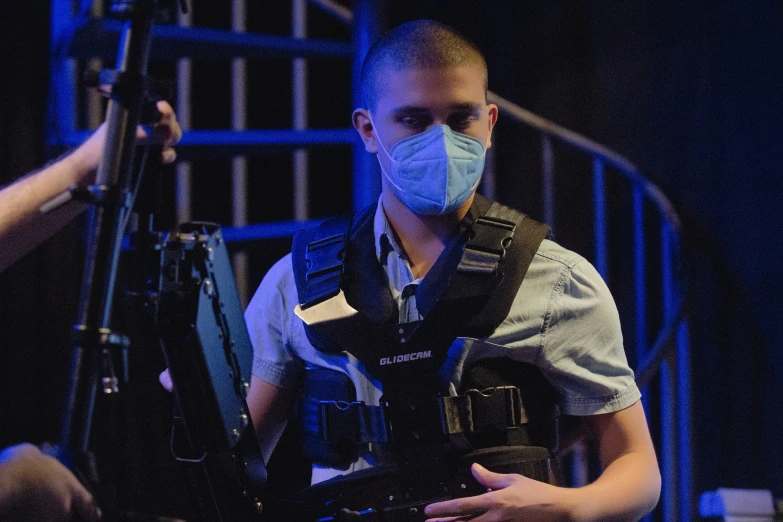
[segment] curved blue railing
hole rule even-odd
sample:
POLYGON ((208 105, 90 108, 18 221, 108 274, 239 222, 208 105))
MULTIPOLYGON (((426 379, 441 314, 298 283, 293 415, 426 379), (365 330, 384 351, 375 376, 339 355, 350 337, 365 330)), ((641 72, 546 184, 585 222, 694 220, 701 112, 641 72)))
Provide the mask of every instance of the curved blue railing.
MULTIPOLYGON (((502 114, 540 133, 542 137, 544 220, 552 226, 555 220, 554 181, 555 177, 554 156, 552 144, 555 140, 592 157, 595 267, 606 280, 610 253, 607 238, 605 179, 605 167, 610 167, 621 175, 632 187, 633 255, 635 346, 637 363, 636 380, 646 397, 646 388, 657 375, 659 379, 661 422, 651 428, 659 433, 661 442, 659 449, 663 484, 661 508, 664 522, 683 522, 691 520, 692 503, 690 361, 686 318, 684 312, 684 283, 679 278, 681 221, 671 202, 656 185, 646 179, 634 164, 616 152, 583 136, 562 127, 490 92, 487 99, 498 106, 502 114), (643 210, 646 201, 656 210, 660 232, 661 314, 664 321, 651 345, 648 341, 647 317, 650 301, 647 278, 647 249, 655 246, 646 231, 643 210)), ((645 398, 645 409, 649 410, 649 398, 645 398)))

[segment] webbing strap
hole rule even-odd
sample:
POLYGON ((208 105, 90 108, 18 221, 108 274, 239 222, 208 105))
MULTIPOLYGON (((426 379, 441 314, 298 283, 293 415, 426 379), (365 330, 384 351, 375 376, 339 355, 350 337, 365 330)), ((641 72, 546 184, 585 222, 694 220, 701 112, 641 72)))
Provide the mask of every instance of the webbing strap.
POLYGON ((321 401, 319 405, 320 420, 319 437, 325 441, 331 441, 343 439, 350 440, 354 442, 368 443, 372 442, 383 443, 390 442, 389 424, 384 414, 384 408, 380 406, 369 406, 362 402, 355 402, 348 404, 339 404, 332 401, 321 401))
MULTIPOLYGON (((440 412, 440 431, 442 435, 469 434, 491 429, 502 431, 515 429, 530 421, 522 403, 519 389, 512 386, 501 386, 482 391, 471 389, 463 395, 441 397, 437 399, 440 412)), ((369 406, 363 402, 322 401, 315 398, 308 398, 304 413, 305 417, 314 416, 302 423, 306 433, 323 441, 338 444, 344 441, 356 443, 387 443, 393 441, 393 428, 390 424, 386 406, 369 406)))
POLYGON ((500 264, 505 256, 506 250, 512 239, 517 225, 513 222, 489 216, 493 208, 500 205, 493 204, 486 215, 478 218, 474 221, 471 236, 468 240, 457 268, 458 272, 473 274, 484 274, 490 276, 497 274, 500 264))
MULTIPOLYGON (((432 356, 418 366, 426 372, 419 371, 420 378, 428 379, 433 376, 447 359, 448 349, 468 323, 479 314, 494 295, 496 289, 503 279, 506 250, 513 240, 517 222, 503 218, 514 217, 519 223, 525 219, 525 215, 493 202, 485 207, 483 215, 478 215, 466 231, 468 235, 455 270, 449 278, 435 283, 442 288, 433 288, 437 293, 437 299, 427 312, 424 319, 406 341, 404 351, 412 353, 430 351, 432 356)), ((412 389, 406 385, 410 372, 407 365, 390 365, 379 367, 376 374, 384 385, 384 392, 389 398, 402 399, 411 395, 421 395, 422 389, 412 389)))
POLYGON ((441 409, 441 420, 443 432, 449 435, 478 432, 490 428, 502 430, 515 429, 529 421, 522 403, 519 389, 512 386, 500 386, 483 392, 475 389, 469 390, 463 395, 440 397, 441 409))
POLYGON ((341 401, 325 401, 311 396, 299 404, 303 433, 325 442, 336 444, 346 441, 354 443, 381 443, 390 442, 389 421, 382 406, 368 406, 362 401, 347 402, 341 401))
POLYGON ((324 223, 318 228, 313 241, 307 243, 305 253, 307 271, 305 275, 306 285, 306 293, 301 305, 303 309, 314 305, 335 296, 339 293, 341 279, 344 272, 343 256, 345 249, 347 232, 350 225, 350 218, 338 218, 324 223))

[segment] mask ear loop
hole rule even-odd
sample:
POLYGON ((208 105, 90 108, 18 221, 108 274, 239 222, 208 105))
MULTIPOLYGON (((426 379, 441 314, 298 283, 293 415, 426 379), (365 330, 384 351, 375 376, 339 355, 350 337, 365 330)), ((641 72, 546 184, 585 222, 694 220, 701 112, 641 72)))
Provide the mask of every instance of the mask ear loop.
POLYGON ((383 150, 390 162, 394 162, 389 153, 383 144, 383 142, 377 129, 379 128, 374 124, 374 119, 371 112, 368 111, 368 116, 376 136, 376 142, 381 146, 379 147, 383 150))
MULTIPOLYGON (((394 164, 397 163, 390 155, 388 151, 385 148, 373 119, 372 114, 368 110, 368 115, 371 123, 373 127, 373 130, 376 136, 376 141, 384 152, 389 160, 390 164, 394 164)), ((402 193, 407 193, 407 191, 395 183, 384 167, 379 157, 376 156, 379 163, 379 165, 384 176, 390 184, 394 186, 396 189, 402 193)))

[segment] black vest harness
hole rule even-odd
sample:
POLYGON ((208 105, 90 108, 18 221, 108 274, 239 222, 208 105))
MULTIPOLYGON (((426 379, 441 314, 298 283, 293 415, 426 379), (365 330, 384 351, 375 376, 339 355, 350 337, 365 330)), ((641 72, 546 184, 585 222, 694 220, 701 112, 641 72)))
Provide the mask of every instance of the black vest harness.
MULTIPOLYGON (((465 370, 460 395, 452 396, 443 369, 451 345, 457 337, 488 337, 507 316, 528 268, 542 240, 550 235, 550 228, 514 210, 477 195, 457 234, 416 289, 416 303, 423 320, 398 325, 398 313, 385 272, 376 256, 373 225, 375 205, 349 217, 332 219, 294 236, 292 261, 301 310, 330 304, 328 300, 344 298, 358 313, 349 316, 305 325, 306 336, 316 349, 329 353, 348 352, 361 361, 369 373, 382 383, 383 393, 379 407, 356 401, 355 387, 345 374, 329 370, 307 371, 302 392, 297 402, 297 416, 301 425, 306 455, 319 464, 345 468, 354 459, 358 450, 372 444, 373 453, 405 476, 407 491, 432 490, 433 479, 448 491, 448 477, 460 481, 466 466, 454 463, 473 450, 473 461, 489 458, 497 460, 496 447, 529 447, 536 456, 530 469, 513 469, 540 480, 552 481, 545 448, 556 446, 556 393, 534 366, 505 360, 484 360, 465 370)), ((358 472, 349 475, 354 488, 363 483, 358 472)), ((310 489, 329 488, 328 482, 310 489)))

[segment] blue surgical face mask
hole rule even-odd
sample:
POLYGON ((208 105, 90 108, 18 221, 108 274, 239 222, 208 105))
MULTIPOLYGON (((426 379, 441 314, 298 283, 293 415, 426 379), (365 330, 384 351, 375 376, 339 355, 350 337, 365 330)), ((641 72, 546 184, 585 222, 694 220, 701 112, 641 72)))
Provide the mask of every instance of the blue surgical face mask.
POLYGON ((470 136, 454 132, 446 125, 435 126, 423 132, 398 141, 388 152, 384 146, 371 116, 371 120, 380 147, 389 158, 389 173, 384 168, 381 162, 381 168, 397 198, 415 213, 427 215, 441 215, 454 211, 467 201, 479 183, 484 166, 485 154, 484 144, 479 140, 470 136))

